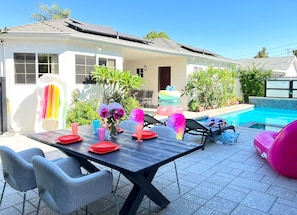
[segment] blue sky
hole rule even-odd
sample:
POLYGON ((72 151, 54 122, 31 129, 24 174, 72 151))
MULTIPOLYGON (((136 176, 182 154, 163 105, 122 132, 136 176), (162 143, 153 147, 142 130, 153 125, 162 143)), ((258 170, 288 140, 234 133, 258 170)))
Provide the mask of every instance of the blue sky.
POLYGON ((113 27, 117 31, 142 37, 152 31, 163 31, 173 40, 180 43, 211 51, 223 56, 233 59, 248 58, 253 58, 265 46, 270 57, 287 56, 292 54, 292 49, 297 49, 297 20, 296 16, 297 0, 245 0, 241 1, 237 0, 186 0, 180 1, 158 0, 143 1, 139 0, 115 0, 111 1, 93 0, 76 1, 62 0, 51 1, 45 0, 30 0, 24 1, 8 0, 0 0, 1 4, 0 23, 0 28, 26 24, 34 22, 30 18, 33 13, 36 12, 39 4, 46 4, 51 5, 55 3, 65 10, 67 8, 71 10, 71 18, 85 22, 113 27))

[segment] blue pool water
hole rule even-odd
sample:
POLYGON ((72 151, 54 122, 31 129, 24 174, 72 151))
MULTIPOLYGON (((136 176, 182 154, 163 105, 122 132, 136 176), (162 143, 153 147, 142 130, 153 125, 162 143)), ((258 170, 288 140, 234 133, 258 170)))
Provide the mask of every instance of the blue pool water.
POLYGON ((233 113, 220 116, 220 117, 225 119, 227 123, 227 124, 231 124, 237 126, 242 126, 260 129, 267 130, 279 130, 279 128, 283 127, 293 121, 297 119, 297 110, 280 109, 266 108, 255 108, 253 109, 249 109, 244 111, 236 112, 233 113), (271 129, 271 127, 275 127, 277 129, 271 129))

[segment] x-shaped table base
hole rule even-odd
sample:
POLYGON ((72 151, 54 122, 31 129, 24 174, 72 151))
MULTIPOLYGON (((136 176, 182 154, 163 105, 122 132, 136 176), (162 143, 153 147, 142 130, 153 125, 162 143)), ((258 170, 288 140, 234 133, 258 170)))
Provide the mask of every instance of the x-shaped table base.
POLYGON ((137 174, 133 175, 125 173, 122 172, 123 175, 131 181, 134 185, 122 208, 120 212, 121 215, 132 215, 136 214, 138 208, 144 196, 145 195, 146 195, 155 203, 161 207, 164 208, 171 202, 154 187, 151 183, 158 169, 159 168, 153 168, 147 172, 143 174, 137 174))

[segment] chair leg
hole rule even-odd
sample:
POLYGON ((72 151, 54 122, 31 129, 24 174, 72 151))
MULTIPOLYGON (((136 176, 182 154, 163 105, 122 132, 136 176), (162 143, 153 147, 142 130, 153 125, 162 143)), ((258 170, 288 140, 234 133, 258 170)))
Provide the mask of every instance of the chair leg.
POLYGON ((119 174, 116 185, 115 190, 116 191, 118 187, 119 182, 121 174, 120 172, 119 174))
POLYGON ((25 208, 26 196, 27 192, 25 190, 23 197, 23 202, 22 211, 22 215, 24 215, 25 208))
POLYGON ((41 202, 41 198, 40 197, 38 203, 37 208, 36 215, 38 215, 40 207, 41 202))
POLYGON ((177 170, 176 163, 174 160, 174 164, 176 176, 178 188, 179 194, 182 193, 180 191, 180 187, 178 175, 177 170))
POLYGON ((118 215, 119 215, 119 210, 118 201, 118 197, 116 191, 113 191, 113 194, 115 199, 116 213, 118 215))
POLYGON ((202 147, 202 149, 203 151, 206 143, 207 137, 206 135, 202 135, 201 141, 202 147))
POLYGON ((3 187, 0 201, 0 206, 1 206, 4 194, 4 193, 7 183, 5 182, 3 187))

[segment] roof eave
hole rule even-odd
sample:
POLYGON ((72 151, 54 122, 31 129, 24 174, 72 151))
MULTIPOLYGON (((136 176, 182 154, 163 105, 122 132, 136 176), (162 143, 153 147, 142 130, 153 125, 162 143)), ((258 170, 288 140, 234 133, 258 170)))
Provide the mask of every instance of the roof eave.
POLYGON ((237 62, 228 59, 224 59, 216 57, 200 54, 193 54, 161 48, 156 47, 145 44, 139 44, 134 42, 124 41, 118 39, 112 38, 106 38, 102 37, 98 39, 98 36, 92 35, 81 35, 72 33, 58 32, 54 32, 50 33, 50 32, 45 33, 41 32, 9 32, 6 34, 2 34, 0 38, 3 39, 33 39, 31 38, 38 39, 36 38, 43 39, 51 39, 56 38, 61 40, 70 39, 98 43, 98 42, 109 45, 119 46, 125 48, 131 48, 140 50, 145 51, 156 52, 162 54, 170 55, 189 58, 193 57, 202 58, 214 61, 231 63, 232 64, 237 64, 237 62))

